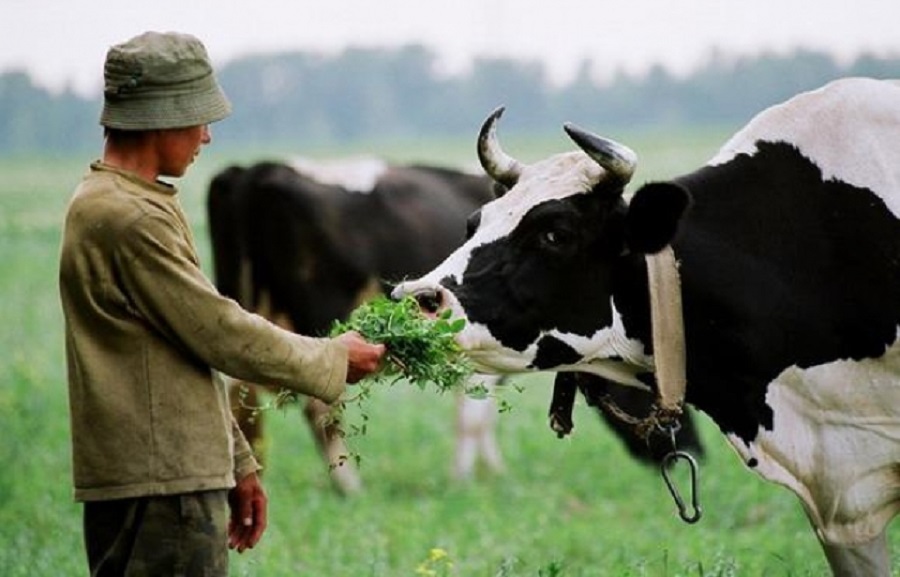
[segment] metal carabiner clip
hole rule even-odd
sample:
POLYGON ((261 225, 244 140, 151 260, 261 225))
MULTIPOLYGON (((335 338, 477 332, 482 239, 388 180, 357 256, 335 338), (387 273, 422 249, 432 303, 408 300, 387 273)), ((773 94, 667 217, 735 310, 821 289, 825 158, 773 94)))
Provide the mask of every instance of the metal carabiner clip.
POLYGON ((660 465, 663 478, 678 508, 679 515, 684 522, 691 524, 696 523, 702 517, 702 511, 698 499, 698 466, 696 460, 688 453, 676 450, 667 454, 663 459, 660 465), (693 513, 689 515, 687 507, 678 490, 670 477, 669 470, 669 465, 674 466, 680 458, 689 464, 690 472, 691 506, 693 509, 693 513))

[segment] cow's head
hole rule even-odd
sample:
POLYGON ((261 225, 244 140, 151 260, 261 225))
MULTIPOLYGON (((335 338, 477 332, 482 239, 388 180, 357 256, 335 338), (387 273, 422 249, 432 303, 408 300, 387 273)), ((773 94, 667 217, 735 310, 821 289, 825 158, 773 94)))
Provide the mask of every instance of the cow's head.
POLYGON ((534 164, 523 164, 501 150, 496 134, 496 123, 502 112, 500 108, 487 119, 479 135, 478 152, 482 167, 509 192, 485 206, 469 220, 469 240, 431 273, 398 286, 393 296, 415 295, 423 309, 434 313, 451 308, 453 316, 468 320, 458 339, 480 370, 487 372, 520 372, 542 370, 587 370, 624 382, 650 367, 651 360, 641 338, 626 334, 614 295, 640 292, 640 298, 646 299, 646 286, 631 272, 623 275, 622 268, 642 266, 641 253, 658 251, 670 241, 687 199, 674 188, 664 187, 653 198, 671 204, 670 218, 660 218, 658 209, 636 210, 633 218, 622 194, 636 167, 636 153, 622 145, 567 124, 564 129, 581 150, 556 155, 534 164))

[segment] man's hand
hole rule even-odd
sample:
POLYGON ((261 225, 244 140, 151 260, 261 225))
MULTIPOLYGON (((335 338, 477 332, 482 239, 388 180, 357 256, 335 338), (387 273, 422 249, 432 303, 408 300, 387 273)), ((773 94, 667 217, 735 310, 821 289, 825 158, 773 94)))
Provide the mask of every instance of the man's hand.
POLYGON ((386 347, 382 344, 371 344, 355 331, 349 331, 337 336, 336 339, 343 343, 348 349, 348 366, 347 383, 354 383, 371 373, 379 369, 381 360, 385 353, 386 347))
POLYGON ((237 484, 229 493, 230 520, 228 528, 229 548, 235 549, 240 553, 255 546, 260 539, 267 526, 267 497, 256 473, 252 473, 239 480, 237 484))

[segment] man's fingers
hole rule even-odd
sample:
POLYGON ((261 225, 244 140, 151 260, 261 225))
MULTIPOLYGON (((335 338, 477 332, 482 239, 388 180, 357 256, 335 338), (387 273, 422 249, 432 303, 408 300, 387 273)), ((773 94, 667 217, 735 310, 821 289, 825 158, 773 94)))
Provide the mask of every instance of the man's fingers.
POLYGON ((231 520, 229 528, 229 547, 236 550, 240 553, 255 546, 260 540, 267 526, 267 511, 264 500, 257 498, 247 500, 247 507, 242 506, 238 514, 231 520), (249 515, 244 512, 249 510, 249 515))
POLYGON ((256 505, 254 509, 255 518, 251 538, 251 548, 259 541, 267 527, 267 498, 264 493, 259 493, 254 501, 256 505))
POLYGON ((235 550, 239 553, 243 553, 247 549, 252 548, 259 539, 257 536, 256 541, 252 541, 251 536, 245 527, 237 525, 236 524, 234 529, 229 536, 229 548, 235 550))

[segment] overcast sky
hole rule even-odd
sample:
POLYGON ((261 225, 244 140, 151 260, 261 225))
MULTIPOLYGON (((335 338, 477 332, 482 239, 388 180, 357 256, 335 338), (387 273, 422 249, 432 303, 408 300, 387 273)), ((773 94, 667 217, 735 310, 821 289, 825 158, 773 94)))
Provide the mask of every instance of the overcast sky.
POLYGON ((864 52, 900 57, 900 0, 579 0, 55 0, 0 0, 0 72, 24 68, 42 85, 58 88, 70 84, 81 92, 99 93, 104 55, 109 46, 149 29, 191 32, 203 40, 218 67, 244 54, 290 50, 334 52, 348 46, 385 47, 418 42, 431 48, 444 70, 457 73, 476 56, 501 56, 543 61, 554 80, 567 81, 584 58, 593 59, 601 76, 617 69, 640 73, 652 64, 662 64, 676 72, 686 72, 703 61, 714 47, 726 54, 757 54, 765 49, 781 53, 799 47, 831 52, 845 60, 864 52))

